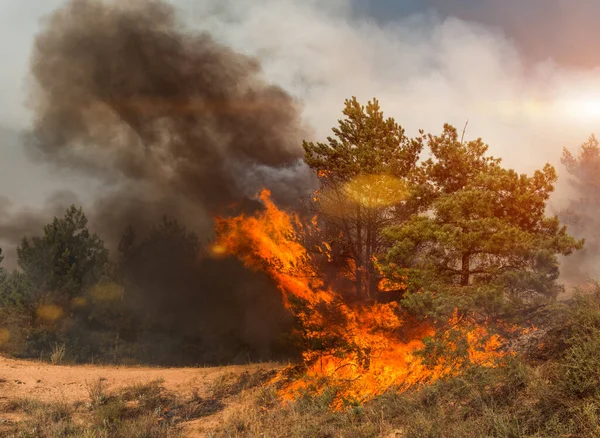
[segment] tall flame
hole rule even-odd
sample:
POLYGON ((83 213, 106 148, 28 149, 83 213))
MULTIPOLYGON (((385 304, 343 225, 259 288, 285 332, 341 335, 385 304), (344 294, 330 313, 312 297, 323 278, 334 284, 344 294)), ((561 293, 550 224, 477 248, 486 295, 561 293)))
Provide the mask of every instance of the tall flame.
MULTIPOLYGON (((214 246, 221 255, 233 255, 240 259, 247 267, 264 272, 272 278, 282 295, 284 304, 298 320, 303 341, 303 358, 307 373, 291 382, 283 372, 277 379, 282 384, 281 397, 291 400, 309 388, 318 392, 333 382, 339 391, 332 408, 342 408, 344 401, 363 402, 376 396, 393 386, 406 387, 425 380, 432 380, 456 372, 452 365, 440 362, 432 366, 425 366, 415 352, 424 346, 423 339, 434 334, 434 329, 430 325, 413 321, 402 313, 397 303, 347 303, 339 293, 326 287, 305 246, 301 244, 301 234, 307 231, 297 215, 280 210, 270 198, 270 192, 264 189, 259 196, 266 208, 252 216, 242 215, 230 218, 215 218, 217 236, 214 246)), ((472 329, 464 328, 469 344, 469 356, 472 362, 484 365, 491 364, 498 355, 499 343, 497 337, 488 337, 483 326, 472 329)))

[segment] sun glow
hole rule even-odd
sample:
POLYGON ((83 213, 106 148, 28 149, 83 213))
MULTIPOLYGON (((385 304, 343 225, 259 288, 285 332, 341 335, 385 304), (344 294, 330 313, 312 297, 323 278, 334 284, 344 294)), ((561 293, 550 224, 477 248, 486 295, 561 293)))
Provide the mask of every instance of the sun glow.
POLYGON ((505 117, 524 117, 528 119, 552 118, 558 118, 563 121, 567 118, 573 121, 586 123, 600 120, 600 93, 565 92, 559 94, 551 99, 538 99, 532 98, 520 100, 511 100, 491 102, 477 106, 477 110, 483 112, 495 114, 505 117))
POLYGON ((563 102, 562 106, 567 114, 577 119, 583 120, 600 119, 600 95, 595 95, 591 96, 582 96, 569 99, 563 102))

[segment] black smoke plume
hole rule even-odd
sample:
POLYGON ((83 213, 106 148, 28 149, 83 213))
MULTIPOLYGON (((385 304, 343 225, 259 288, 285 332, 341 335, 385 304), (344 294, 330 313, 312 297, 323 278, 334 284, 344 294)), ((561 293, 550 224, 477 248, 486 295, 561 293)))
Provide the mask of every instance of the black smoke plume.
MULTIPOLYGON (((93 228, 115 249, 126 227, 131 226, 141 243, 163 216, 175 219, 195 232, 201 243, 211 239, 212 215, 234 205, 246 209, 258 208, 252 197, 264 186, 271 189, 276 200, 292 207, 311 190, 313 182, 302 158, 301 140, 306 136, 298 103, 280 88, 264 81, 258 61, 221 45, 206 34, 189 31, 177 18, 173 7, 160 1, 106 2, 87 0, 73 0, 54 13, 36 38, 31 67, 34 84, 30 101, 35 114, 34 127, 28 136, 27 149, 34 159, 99 180, 103 188, 88 215, 93 228)), ((206 260, 195 263, 168 256, 169 245, 138 243, 132 269, 134 278, 151 278, 138 291, 140 312, 160 319, 166 332, 201 337, 211 347, 235 344, 234 338, 263 355, 288 322, 273 286, 258 274, 247 272, 232 260, 206 260)))

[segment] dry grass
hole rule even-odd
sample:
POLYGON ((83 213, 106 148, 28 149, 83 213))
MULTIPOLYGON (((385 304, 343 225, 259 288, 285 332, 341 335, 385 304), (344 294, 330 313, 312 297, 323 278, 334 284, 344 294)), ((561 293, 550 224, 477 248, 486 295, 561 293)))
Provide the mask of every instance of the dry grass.
POLYGON ((86 383, 88 400, 73 403, 59 402, 49 402, 45 403, 31 399, 10 399, 0 408, 0 419, 3 413, 11 413, 20 417, 18 421, 8 421, 0 424, 0 437, 50 437, 143 438, 153 438, 186 436, 183 427, 187 422, 220 413, 230 401, 235 401, 246 391, 260 386, 272 373, 262 371, 252 373, 228 373, 216 379, 209 385, 208 394, 202 394, 196 390, 185 396, 166 389, 162 380, 157 379, 144 383, 136 383, 119 389, 109 390, 105 380, 101 378, 86 383))
POLYGON ((60 344, 56 343, 58 344, 55 344, 50 355, 50 362, 54 365, 56 365, 64 363, 66 356, 67 351, 66 346, 64 343, 60 344))
POLYGON ((96 407, 105 404, 108 399, 107 390, 105 382, 103 378, 99 378, 91 383, 87 383, 87 389, 90 401, 92 407, 96 407))
POLYGON ((7 402, 2 408, 2 412, 18 413, 23 417, 21 421, 6 423, 0 431, 0 436, 15 437, 111 437, 133 438, 138 437, 152 438, 181 436, 180 425, 184 420, 195 418, 199 411, 191 406, 198 403, 193 400, 180 400, 174 395, 164 390, 159 380, 143 384, 136 384, 114 392, 108 392, 102 380, 88 384, 89 403, 68 404, 63 402, 44 403, 27 399, 14 399, 7 402))

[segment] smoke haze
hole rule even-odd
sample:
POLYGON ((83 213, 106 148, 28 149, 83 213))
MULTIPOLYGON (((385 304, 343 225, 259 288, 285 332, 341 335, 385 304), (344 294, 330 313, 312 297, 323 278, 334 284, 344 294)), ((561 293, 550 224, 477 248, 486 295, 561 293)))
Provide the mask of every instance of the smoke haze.
MULTIPOLYGON (((599 115, 581 110, 590 99, 600 99, 600 76, 591 68, 565 66, 544 56, 527 57, 527 51, 499 28, 467 20, 474 18, 457 9, 454 15, 436 3, 439 13, 421 10, 383 23, 360 15, 350 0, 324 2, 292 0, 240 0, 108 2, 77 0, 65 3, 41 25, 32 50, 29 107, 33 119, 26 140, 26 152, 35 162, 82 183, 72 185, 94 228, 114 249, 126 226, 131 225, 143 235, 165 214, 178 219, 205 240, 210 238, 212 214, 234 202, 242 208, 254 209, 253 196, 263 185, 273 190, 276 201, 292 206, 314 186, 302 159, 301 139, 323 139, 340 116, 344 99, 356 94, 361 102, 377 96, 386 115, 392 116, 413 135, 420 129, 437 133, 445 121, 461 127, 469 120, 467 137, 484 137, 492 153, 520 172, 529 172, 550 161, 563 174, 559 159, 563 146, 576 147, 594 130, 599 115)), ((62 203, 21 211, 6 200, 0 203, 5 218, 0 224, 0 242, 10 250, 22 234, 38 234, 62 203)), ((229 299, 257 301, 265 285, 264 279, 247 273, 238 284, 218 284, 219 274, 203 279, 202 288, 230 291, 229 299)), ((241 332, 255 326, 241 316, 223 329, 241 332)), ((227 274, 238 268, 213 262, 197 269, 227 274)), ((199 286, 181 291, 182 302, 193 308, 199 286)), ((562 185, 551 207, 558 212, 571 192, 562 185)), ((261 311, 253 309, 241 315, 268 315, 276 304, 270 304, 261 311)), ((187 329, 197 315, 191 314, 176 323, 187 329)), ((214 314, 217 319, 227 305, 225 297, 214 314)), ((267 334, 258 337, 267 350, 267 334)), ((264 331, 276 332, 278 322, 264 331)))
POLYGON ((382 23, 393 22, 400 15, 423 11, 434 10, 444 17, 452 16, 466 21, 475 22, 503 31, 519 48, 526 62, 531 64, 551 59, 562 65, 568 65, 583 68, 592 68, 600 64, 600 55, 590 42, 597 40, 600 35, 595 24, 600 16, 600 4, 594 0, 580 0, 575 3, 562 0, 529 0, 525 2, 517 0, 405 0, 401 2, 390 0, 354 0, 355 8, 374 17, 382 23))
MULTIPOLYGON (((548 162, 557 168, 559 175, 557 190, 551 201, 549 214, 564 210, 573 194, 560 158, 564 146, 575 148, 595 132, 600 114, 600 77, 590 43, 594 31, 588 25, 600 12, 600 7, 590 2, 575 5, 557 1, 511 5, 488 1, 472 8, 463 1, 425 3, 431 7, 415 6, 409 15, 389 14, 385 20, 369 20, 357 15, 352 2, 337 1, 320 8, 311 2, 261 0, 230 2, 210 2, 194 7, 189 19, 232 47, 261 58, 266 75, 304 102, 304 116, 320 140, 328 135, 338 116, 344 99, 354 94, 363 102, 376 95, 385 113, 392 116, 413 135, 421 128, 428 132, 439 132, 443 123, 448 122, 462 129, 468 119, 467 138, 482 137, 490 146, 490 152, 520 172, 531 172, 548 162), (551 48, 556 56, 539 52, 526 39, 535 45, 543 38, 545 50, 551 48), (200 21, 200 16, 209 16, 210 20, 200 21), (553 39, 540 37, 553 33, 553 39), (570 31, 577 24, 578 32, 570 31)), ((387 4, 389 13, 404 6, 382 1, 378 5, 387 4)), ((590 230, 576 237, 585 237, 590 230)))
MULTIPOLYGON (((197 250, 175 228, 153 229, 165 215, 187 225, 205 242, 212 236, 212 215, 229 206, 252 210, 259 204, 252 200, 261 187, 269 187, 280 204, 294 205, 312 190, 313 180, 302 160, 301 142, 308 132, 301 122, 299 105, 286 91, 263 80, 259 62, 218 43, 205 33, 185 30, 171 6, 159 1, 138 1, 125 4, 75 0, 54 12, 36 38, 31 64, 34 86, 29 97, 34 116, 33 127, 26 137, 27 152, 34 160, 100 182, 102 190, 95 195, 87 212, 92 226, 107 242, 114 253, 125 228, 130 225, 140 237, 128 263, 128 275, 143 292, 135 301, 145 318, 158 321, 164 331, 191 337, 202 336, 205 351, 224 350, 218 360, 233 360, 228 354, 242 351, 240 344, 261 357, 268 357, 272 344, 277 342, 287 318, 275 289, 260 274, 247 273, 238 262, 197 260, 197 250), (154 240, 143 240, 150 233, 154 240)), ((16 215, 21 226, 9 232, 24 234, 41 225, 30 216, 16 215)))
MULTIPOLYGON (((385 25, 359 14, 357 5, 348 0, 322 2, 289 0, 225 1, 208 0, 201 2, 174 0, 175 11, 163 5, 163 12, 140 11, 141 24, 157 17, 164 23, 185 21, 188 30, 207 31, 217 43, 255 58, 243 62, 263 65, 262 81, 279 85, 293 97, 290 104, 298 110, 292 117, 301 117, 310 132, 296 130, 286 140, 285 152, 299 153, 299 138, 323 139, 336 123, 344 99, 354 94, 363 101, 377 95, 387 115, 394 116, 411 134, 420 128, 437 133, 444 121, 462 127, 469 118, 468 137, 482 137, 490 144, 492 153, 503 158, 508 165, 520 171, 531 171, 548 161, 560 168, 559 158, 562 147, 578 145, 595 129, 596 116, 578 113, 574 108, 579 100, 600 97, 600 82, 593 70, 561 66, 551 59, 536 63, 525 56, 522 47, 497 28, 459 19, 456 15, 485 21, 485 16, 510 16, 508 7, 492 15, 499 6, 460 7, 457 1, 453 8, 432 2, 427 5, 438 10, 404 6, 411 15, 392 14, 395 7, 384 1, 370 2, 389 12, 385 25), (466 10, 474 11, 471 17, 463 16, 466 10)), ((82 119, 95 118, 96 132, 84 134, 94 138, 94 145, 83 154, 74 152, 74 140, 67 146, 57 146, 58 138, 50 139, 51 132, 37 133, 51 141, 37 149, 38 155, 53 153, 50 162, 66 164, 77 160, 76 170, 85 166, 104 177, 95 184, 96 192, 106 193, 138 171, 134 179, 147 181, 154 168, 146 160, 143 169, 136 162, 140 150, 155 150, 159 139, 151 137, 160 113, 168 106, 171 115, 178 106, 177 124, 184 123, 181 111, 189 111, 203 95, 170 96, 146 90, 144 95, 133 98, 125 93, 141 92, 131 85, 138 83, 131 75, 121 87, 117 102, 108 102, 105 89, 112 86, 107 79, 93 79, 86 102, 75 102, 73 107, 86 106, 69 135, 81 136, 82 119), (129 127, 126 123, 139 123, 141 106, 145 112, 143 126, 129 127), (121 136, 121 140, 107 147, 103 143, 112 136, 121 136), (127 135, 136 137, 134 145, 124 149, 127 135), (111 117, 121 118, 121 125, 110 122, 111 117), (101 126, 112 125, 106 133, 101 126), (111 160, 120 161, 114 168, 111 160)), ((264 167, 259 163, 236 177, 235 184, 249 192, 255 192, 258 179, 265 178, 276 187, 294 190, 290 183, 297 174, 292 167, 264 167)), ((99 32, 112 41, 117 37, 98 24, 85 27, 60 22, 60 15, 53 18, 55 31, 46 30, 46 47, 64 59, 72 54, 66 48, 48 47, 49 44, 60 44, 56 26, 71 26, 62 30, 85 38, 99 32)), ((75 81, 76 89, 91 67, 81 66, 92 56, 111 58, 113 53, 126 50, 122 47, 100 53, 96 43, 96 53, 85 53, 72 69, 52 81, 75 81)), ((168 178, 170 184, 194 172, 187 171, 170 177, 166 163, 152 179, 168 178)), ((146 61, 150 67, 160 63, 161 69, 147 75, 150 82, 169 70, 170 57, 164 61, 146 61)), ((193 74, 172 69, 167 80, 192 80, 193 74)), ((550 28, 546 15, 531 23, 531 31, 550 28)), ((101 67, 115 80, 118 61, 101 67)), ((45 126, 68 114, 46 114, 45 126)), ((236 164, 229 160, 228 171, 219 178, 228 178, 236 164)), ((135 5, 122 15, 136 16, 135 5)), ((80 196, 87 205, 97 196, 80 196)), ((39 99, 33 99, 37 114, 41 114, 39 99)), ((38 76, 42 64, 34 64, 33 73, 38 76)), ((579 16, 579 9, 573 8, 568 16, 579 16)), ((221 189, 202 197, 220 196, 221 189)), ((99 15, 96 22, 106 23, 107 17, 99 15)), ((81 14, 94 5, 80 6, 81 14)), ((268 145, 260 148, 269 157, 268 145)), ((242 165, 246 157, 233 159, 242 165)), ((172 56, 181 59, 181 49, 172 56)), ((89 171, 82 180, 92 180, 89 171)), ((229 110, 243 111, 230 104, 229 110)), ((65 95, 79 92, 65 89, 65 95)), ((43 49, 38 41, 35 51, 43 49)), ((507 27, 508 18, 500 24, 507 27)))

